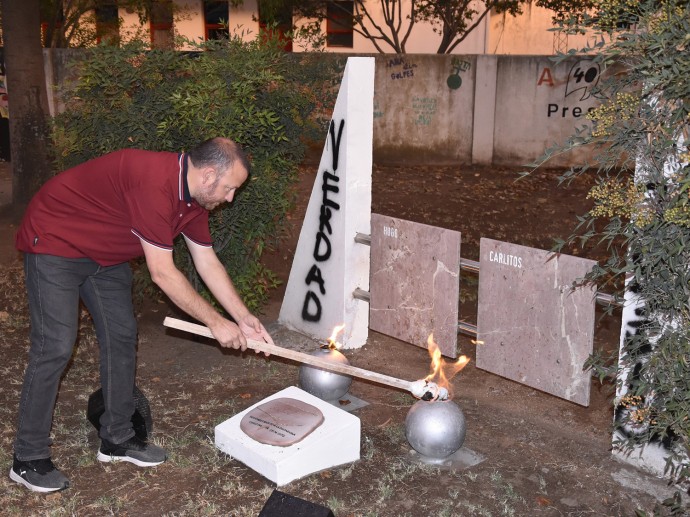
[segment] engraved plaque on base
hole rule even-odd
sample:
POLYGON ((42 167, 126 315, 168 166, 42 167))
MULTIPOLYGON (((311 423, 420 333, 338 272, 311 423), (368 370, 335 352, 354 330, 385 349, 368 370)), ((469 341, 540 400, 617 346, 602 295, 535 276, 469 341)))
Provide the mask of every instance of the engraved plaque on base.
POLYGON ((318 408, 300 400, 288 398, 277 398, 256 406, 244 416, 240 422, 240 429, 250 437, 261 443, 283 447, 290 446, 301 441, 323 423, 324 417, 322 413, 318 408))

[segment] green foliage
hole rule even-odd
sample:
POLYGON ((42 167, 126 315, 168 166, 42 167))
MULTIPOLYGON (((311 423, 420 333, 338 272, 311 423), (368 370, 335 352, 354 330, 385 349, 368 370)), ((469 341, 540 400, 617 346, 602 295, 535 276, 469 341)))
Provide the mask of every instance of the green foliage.
MULTIPOLYGON (((690 22, 690 8, 687 1, 672 0, 633 2, 626 0, 595 1, 593 14, 564 22, 569 29, 597 29, 599 44, 583 51, 593 54, 604 70, 614 64, 624 64, 625 74, 610 74, 611 78, 600 85, 596 93, 605 103, 590 114, 591 126, 581 128, 565 145, 566 150, 589 144, 595 152, 592 162, 569 170, 562 178, 566 180, 591 168, 597 169, 599 180, 589 196, 596 202, 594 208, 582 217, 570 243, 594 238, 606 243, 611 253, 608 261, 594 269, 588 277, 594 282, 628 277, 628 287, 644 301, 646 316, 639 333, 624 342, 620 365, 616 358, 593 356, 588 363, 600 376, 620 374, 619 368, 641 362, 641 370, 624 402, 631 409, 628 424, 640 431, 619 444, 624 448, 647 442, 654 437, 674 436, 676 449, 668 464, 671 474, 686 479, 690 473, 687 464, 679 465, 678 460, 687 457, 690 434, 690 250, 690 172, 688 146, 690 134, 690 22)), ((562 146, 547 153, 562 151, 562 146)))
MULTIPOLYGON (((269 290, 277 284, 274 274, 258 263, 264 249, 276 242, 283 219, 291 203, 290 188, 305 149, 305 138, 313 137, 315 128, 309 117, 317 102, 322 71, 316 62, 283 52, 270 36, 263 35, 247 44, 238 39, 208 42, 193 52, 182 53, 169 50, 147 50, 136 41, 121 48, 101 46, 88 52, 84 59, 76 63, 78 80, 65 92, 66 112, 56 117, 54 133, 60 170, 119 148, 140 148, 159 151, 183 151, 210 137, 223 135, 240 143, 249 154, 252 167, 250 178, 230 205, 225 204, 211 213, 210 227, 215 249, 250 308, 257 311, 265 301, 269 290)), ((208 296, 195 272, 182 240, 176 243, 175 260, 193 284, 208 296)), ((147 283, 137 282, 140 294, 147 283)))

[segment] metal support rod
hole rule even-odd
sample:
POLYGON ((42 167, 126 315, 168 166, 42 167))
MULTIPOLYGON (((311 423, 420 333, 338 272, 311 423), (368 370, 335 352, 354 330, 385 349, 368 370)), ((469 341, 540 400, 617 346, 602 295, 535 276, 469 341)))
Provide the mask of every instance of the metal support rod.
POLYGON ((477 273, 479 273, 480 266, 480 262, 470 260, 468 259, 460 258, 460 269, 466 271, 477 273))
POLYGON ((371 245, 371 236, 369 235, 364 234, 360 233, 356 233, 355 237, 354 239, 356 243, 360 244, 371 245))
MULTIPOLYGON (((460 259, 460 270, 476 273, 480 273, 480 262, 467 259, 461 258, 460 259)), ((596 302, 602 305, 613 305, 622 306, 622 303, 618 302, 613 295, 597 292, 596 297, 596 302)), ((360 244, 371 245, 371 236, 361 233, 357 233, 355 237, 355 242, 360 244)), ((353 294, 354 297, 361 300, 369 301, 369 293, 358 288, 353 294)))
POLYGON ((457 332, 467 335, 474 336, 476 337, 477 333, 477 326, 460 321, 458 323, 458 327, 457 332))
POLYGON ((353 297, 356 299, 368 302, 370 302, 370 293, 367 291, 363 290, 359 288, 356 288, 353 293, 353 297))

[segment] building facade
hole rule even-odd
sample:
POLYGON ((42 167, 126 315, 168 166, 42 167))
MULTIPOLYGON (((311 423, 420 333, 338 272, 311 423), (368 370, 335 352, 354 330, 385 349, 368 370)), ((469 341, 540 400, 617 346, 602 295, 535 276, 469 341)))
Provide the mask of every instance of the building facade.
MULTIPOLYGON (((153 46, 170 46, 174 36, 183 36, 195 41, 212 39, 228 32, 248 40, 255 38, 263 22, 258 0, 246 0, 238 7, 233 7, 225 0, 159 0, 154 3, 150 19, 142 24, 138 13, 124 8, 118 10, 120 37, 125 38, 133 36, 149 38, 153 46)), ((503 13, 492 12, 481 20, 475 29, 451 53, 460 55, 478 54, 548 55, 574 48, 581 48, 588 42, 586 36, 572 37, 553 30, 552 12, 530 2, 523 5, 523 13, 516 17, 503 13)), ((337 23, 337 14, 321 23, 320 28, 325 43, 321 50, 338 53, 380 53, 372 41, 344 22, 337 23)), ((437 52, 441 38, 429 23, 417 22, 411 32, 405 48, 407 54, 432 54, 437 52)), ((373 20, 366 25, 371 32, 376 32, 375 25, 386 27, 380 2, 369 0, 366 5, 373 20)), ((288 45, 290 50, 297 52, 315 50, 304 41, 296 40, 288 45)), ((328 1, 327 6, 338 4, 338 9, 353 10, 353 1, 328 1)), ((405 16, 406 4, 403 0, 401 21, 403 34, 407 27, 405 16)), ((396 53, 391 46, 381 42, 380 49, 386 53, 396 53)), ((293 20, 297 25, 304 24, 305 20, 293 20)), ((285 25, 289 26, 291 20, 286 20, 285 25)))

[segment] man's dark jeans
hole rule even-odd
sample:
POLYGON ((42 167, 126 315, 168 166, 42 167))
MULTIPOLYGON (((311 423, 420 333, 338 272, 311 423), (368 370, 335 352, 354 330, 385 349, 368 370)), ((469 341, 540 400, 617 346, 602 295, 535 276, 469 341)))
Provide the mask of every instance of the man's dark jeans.
POLYGON ((31 318, 31 345, 19 408, 17 437, 14 446, 16 456, 24 461, 50 457, 50 434, 54 407, 62 374, 71 357, 78 330, 79 302, 80 297, 92 315, 100 348, 100 374, 106 411, 101 418, 100 436, 114 443, 121 443, 134 435, 130 418, 134 412, 133 390, 135 377, 137 330, 132 301, 132 274, 128 263, 104 267, 87 258, 74 259, 27 253, 24 259, 25 275, 31 318))

